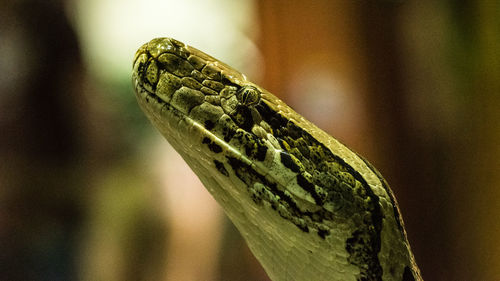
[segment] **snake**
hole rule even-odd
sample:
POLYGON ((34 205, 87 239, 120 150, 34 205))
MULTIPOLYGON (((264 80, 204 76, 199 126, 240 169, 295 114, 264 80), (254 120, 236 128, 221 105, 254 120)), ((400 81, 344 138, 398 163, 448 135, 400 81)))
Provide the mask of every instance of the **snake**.
POLYGON ((281 100, 260 86, 252 82, 242 73, 206 53, 172 38, 155 38, 141 46, 134 55, 132 80, 139 106, 150 121, 182 157, 232 221, 271 280, 278 281, 384 280, 405 281, 423 280, 410 247, 400 210, 393 193, 380 173, 365 159, 303 117, 281 100))

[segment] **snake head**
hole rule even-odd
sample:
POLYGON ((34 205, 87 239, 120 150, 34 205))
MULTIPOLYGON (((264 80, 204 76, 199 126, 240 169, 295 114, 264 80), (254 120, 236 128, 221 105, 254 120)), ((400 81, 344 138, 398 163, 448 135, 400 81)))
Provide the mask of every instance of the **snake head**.
MULTIPOLYGON (((255 124, 259 124, 261 120, 260 114, 254 109, 260 104, 263 90, 256 85, 248 81, 244 75, 229 66, 198 50, 174 39, 168 38, 156 38, 141 46, 135 54, 133 65, 133 80, 139 103, 151 120, 165 119, 156 117, 160 110, 174 112, 178 115, 188 116, 192 120, 199 123, 222 139, 229 140, 239 128, 250 132, 255 124), (221 128, 215 128, 218 123, 222 123, 221 128)), ((164 123, 161 127, 167 127, 164 123)))

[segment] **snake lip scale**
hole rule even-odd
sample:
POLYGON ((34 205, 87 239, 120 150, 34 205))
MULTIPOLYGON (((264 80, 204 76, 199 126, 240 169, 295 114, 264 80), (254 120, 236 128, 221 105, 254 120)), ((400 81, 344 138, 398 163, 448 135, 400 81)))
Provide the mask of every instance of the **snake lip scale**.
POLYGON ((397 202, 387 183, 380 174, 369 162, 305 119, 268 91, 249 81, 243 74, 224 63, 190 46, 171 38, 156 38, 140 47, 134 58, 132 78, 138 102, 147 117, 179 153, 200 179, 238 229, 271 279, 276 281, 335 280, 396 280, 401 281, 422 280, 409 245, 397 202))

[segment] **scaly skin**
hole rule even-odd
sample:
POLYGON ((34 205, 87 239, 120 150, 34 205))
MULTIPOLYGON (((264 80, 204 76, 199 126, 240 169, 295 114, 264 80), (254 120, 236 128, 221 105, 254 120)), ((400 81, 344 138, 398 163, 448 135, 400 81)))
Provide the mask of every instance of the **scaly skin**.
POLYGON ((137 51, 134 61, 133 79, 139 104, 150 120, 187 162, 242 234, 249 246, 272 280, 310 281, 315 280, 395 280, 399 281, 422 280, 410 249, 397 203, 385 180, 368 162, 298 114, 272 94, 247 80, 244 75, 205 53, 170 38, 157 38, 144 45, 137 51))

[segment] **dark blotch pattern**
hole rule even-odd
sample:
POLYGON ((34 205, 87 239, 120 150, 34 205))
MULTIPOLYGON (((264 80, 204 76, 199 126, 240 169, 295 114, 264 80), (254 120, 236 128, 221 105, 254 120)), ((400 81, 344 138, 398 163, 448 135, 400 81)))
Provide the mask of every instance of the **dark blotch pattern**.
POLYGON ((247 107, 242 105, 238 105, 235 110, 231 115, 232 118, 238 126, 242 129, 246 131, 251 131, 252 127, 253 127, 254 123, 250 109, 247 107))
POLYGON ((264 161, 265 159, 266 154, 268 147, 264 145, 259 145, 257 148, 257 152, 255 154, 255 158, 259 161, 264 161))
POLYGON ((346 242, 346 249, 350 256, 348 259, 350 262, 356 265, 360 268, 366 268, 370 269, 362 272, 359 280, 381 280, 382 274, 382 268, 378 259, 378 256, 375 260, 371 255, 371 251, 367 253, 367 249, 377 246, 372 244, 366 244, 372 242, 367 235, 369 235, 359 230, 356 230, 352 235, 346 242))
POLYGON ((219 153, 222 152, 222 148, 209 139, 210 138, 204 137, 202 141, 203 144, 207 144, 208 148, 213 152, 215 153, 219 153))
MULTIPOLYGON (((260 204, 265 200, 271 204, 271 208, 277 211, 281 217, 292 222, 303 232, 309 232, 310 225, 317 229, 324 229, 319 225, 323 219, 331 219, 331 215, 321 210, 316 213, 301 210, 295 201, 288 192, 279 189, 276 183, 270 181, 258 173, 247 164, 238 159, 231 157, 227 157, 230 166, 238 178, 245 183, 255 203, 260 204), (256 189, 256 183, 260 183, 264 188, 266 190, 260 190, 256 189), (285 212, 281 210, 287 210, 285 212)), ((328 230, 323 230, 319 236, 324 236, 329 234, 328 230)))
MULTIPOLYGON (((332 205, 336 215, 350 219, 358 228, 346 242, 346 249, 350 255, 348 259, 350 263, 362 268, 361 280, 381 280, 382 270, 378 256, 381 247, 380 234, 382 226, 382 214, 377 196, 373 192, 361 174, 305 131, 270 108, 266 103, 262 101, 255 106, 262 119, 273 128, 273 135, 279 142, 281 147, 286 153, 281 153, 281 160, 284 166, 297 173, 297 183, 312 196, 318 205, 327 204, 332 205), (295 164, 291 156, 292 154, 300 163, 300 170, 295 164), (304 171, 311 175, 306 177, 304 171)), ((323 230, 317 232, 320 237, 324 236, 323 230)))
POLYGON ((389 187, 388 184, 377 169, 369 162, 364 158, 362 156, 358 155, 365 163, 377 176, 382 184, 383 187, 389 196, 392 205, 395 218, 398 228, 402 237, 406 240, 405 235, 402 219, 397 202, 394 195, 392 191, 389 187))
POLYGON ((210 120, 206 120, 204 123, 204 125, 205 129, 210 130, 212 130, 213 129, 215 125, 214 122, 213 122, 210 120))
POLYGON ((282 164, 294 172, 299 172, 300 170, 298 165, 294 162, 289 153, 282 151, 280 152, 281 160, 282 164))
POLYGON ((314 184, 305 178, 302 174, 298 174, 296 178, 297 180, 298 185, 302 187, 305 190, 310 193, 314 200, 315 200, 316 204, 321 206, 323 203, 321 198, 319 194, 316 192, 314 184))
POLYGON ((228 172, 224 166, 225 165, 221 162, 216 160, 213 160, 214 163, 217 170, 222 174, 227 177, 229 176, 228 172))
POLYGON ((268 147, 258 137, 251 133, 241 131, 237 131, 233 137, 238 140, 243 146, 245 151, 245 155, 252 159, 259 161, 264 161, 268 147))
POLYGON ((406 266, 402 277, 402 281, 415 281, 415 279, 413 275, 412 270, 407 266, 406 266))
POLYGON ((325 239, 326 235, 329 235, 330 234, 328 230, 322 229, 318 229, 318 234, 321 238, 325 239))
POLYGON ((236 133, 236 131, 238 128, 234 122, 229 116, 225 115, 223 115, 218 121, 214 129, 219 132, 219 133, 223 138, 226 143, 230 143, 229 142, 233 137, 236 133))

